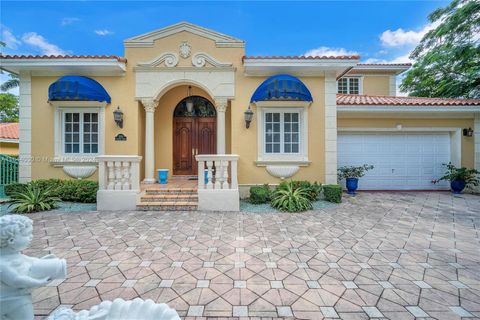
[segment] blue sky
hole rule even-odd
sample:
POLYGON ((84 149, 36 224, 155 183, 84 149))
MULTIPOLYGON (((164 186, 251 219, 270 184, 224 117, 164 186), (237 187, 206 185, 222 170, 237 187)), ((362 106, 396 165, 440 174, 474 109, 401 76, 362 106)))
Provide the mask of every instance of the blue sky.
POLYGON ((123 55, 122 40, 181 21, 188 21, 245 40, 247 55, 273 55, 332 54, 359 53, 363 62, 408 62, 408 54, 430 27, 427 17, 430 12, 439 7, 445 6, 450 1, 311 1, 307 2, 271 1, 216 2, 106 1, 56 1, 52 2, 0 1, 0 16, 1 38, 8 46, 1 51, 6 54, 106 54, 123 55))

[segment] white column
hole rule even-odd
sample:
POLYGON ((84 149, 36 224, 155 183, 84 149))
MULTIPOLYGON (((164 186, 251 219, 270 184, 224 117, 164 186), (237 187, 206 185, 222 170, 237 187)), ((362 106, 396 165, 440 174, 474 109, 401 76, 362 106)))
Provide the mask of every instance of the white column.
POLYGON ((216 110, 217 114, 217 154, 225 154, 226 150, 225 141, 226 141, 225 128, 225 116, 226 110, 228 106, 228 102, 227 98, 216 98, 215 101, 216 110))
POLYGON ((397 88, 396 87, 396 77, 395 75, 391 75, 389 79, 389 95, 392 96, 396 96, 396 92, 397 88))
POLYGON ((333 72, 326 72, 325 77, 325 184, 337 184, 337 123, 336 90, 337 92, 336 83, 336 74, 333 72))
POLYGON ((475 113, 474 128, 474 148, 475 160, 474 158, 475 169, 480 171, 480 113, 475 113))
POLYGON ((145 183, 155 183, 154 168, 155 159, 154 158, 154 113, 158 103, 157 101, 149 99, 143 99, 142 103, 144 107, 146 115, 145 130, 145 177, 143 181, 145 183))
POLYGON ((32 109, 31 86, 31 77, 30 73, 20 72, 19 99, 19 182, 24 183, 32 180, 31 160, 32 156, 31 151, 31 135, 32 115, 31 117, 32 109))

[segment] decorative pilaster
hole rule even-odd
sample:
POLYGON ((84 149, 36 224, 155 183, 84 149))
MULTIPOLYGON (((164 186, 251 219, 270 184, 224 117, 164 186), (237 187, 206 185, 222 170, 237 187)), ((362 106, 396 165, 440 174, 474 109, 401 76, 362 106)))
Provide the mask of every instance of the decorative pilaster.
POLYGON ((397 88, 396 87, 396 77, 395 75, 391 75, 389 79, 389 94, 390 96, 394 96, 398 95, 396 93, 397 88))
POLYGON ((142 99, 142 103, 144 107, 146 113, 145 132, 145 174, 144 183, 155 183, 154 172, 154 113, 157 106, 158 102, 152 99, 142 99))
POLYGON ((19 182, 24 183, 28 182, 32 180, 32 173, 31 166, 32 162, 31 145, 32 144, 31 137, 32 113, 31 83, 31 76, 29 72, 21 72, 19 76, 20 83, 19 88, 19 182))
POLYGON ((225 127, 225 116, 226 110, 228 106, 228 99, 223 97, 216 97, 215 100, 215 105, 217 113, 217 154, 225 154, 226 150, 225 143, 226 138, 225 127))
POLYGON ((474 150, 475 160, 474 158, 475 169, 480 171, 480 113, 475 113, 474 126, 474 150))
POLYGON ((326 72, 325 77, 325 184, 337 184, 337 125, 336 84, 336 74, 333 72, 326 72))

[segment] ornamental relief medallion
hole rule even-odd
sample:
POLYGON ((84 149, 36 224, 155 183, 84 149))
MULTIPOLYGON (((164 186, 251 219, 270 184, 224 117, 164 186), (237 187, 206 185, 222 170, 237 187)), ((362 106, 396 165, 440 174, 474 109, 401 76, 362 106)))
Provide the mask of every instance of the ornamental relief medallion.
POLYGON ((191 46, 187 41, 183 41, 180 45, 179 47, 180 49, 180 56, 185 59, 189 57, 191 53, 191 46))

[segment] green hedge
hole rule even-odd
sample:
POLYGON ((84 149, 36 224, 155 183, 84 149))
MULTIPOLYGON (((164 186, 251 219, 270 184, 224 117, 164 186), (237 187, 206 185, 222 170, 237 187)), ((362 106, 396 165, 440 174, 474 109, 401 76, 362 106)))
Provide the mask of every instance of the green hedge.
POLYGON ((337 203, 341 203, 342 201, 342 195, 343 191, 341 186, 339 185, 323 185, 323 189, 324 195, 325 200, 330 202, 337 203))
POLYGON ((271 199, 272 192, 267 184, 262 186, 252 186, 250 189, 250 197, 249 199, 252 204, 261 204, 268 203, 271 199))
POLYGON ((98 190, 98 184, 96 181, 80 180, 71 180, 49 179, 39 179, 31 182, 27 184, 17 183, 10 184, 5 187, 5 195, 10 196, 16 192, 24 192, 28 185, 37 186, 42 189, 51 188, 51 195, 59 197, 63 201, 79 202, 88 203, 96 203, 96 194, 98 190))

